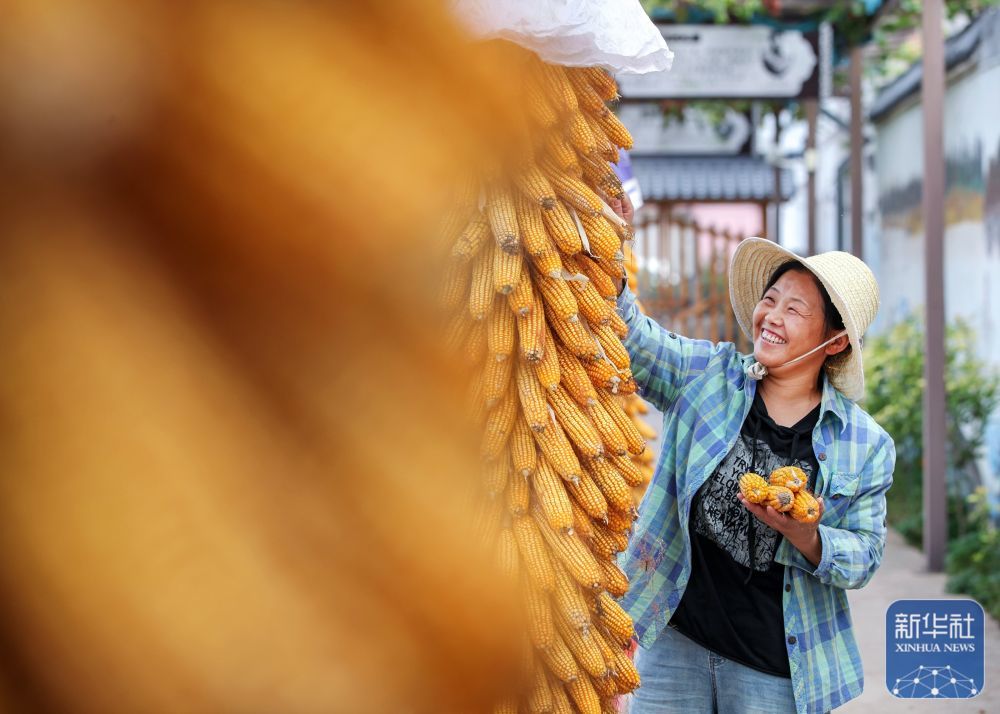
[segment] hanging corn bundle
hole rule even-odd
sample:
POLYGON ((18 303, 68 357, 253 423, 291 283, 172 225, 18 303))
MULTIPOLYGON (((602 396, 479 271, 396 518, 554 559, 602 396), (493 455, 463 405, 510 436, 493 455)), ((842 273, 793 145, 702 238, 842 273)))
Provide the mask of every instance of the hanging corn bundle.
POLYGON ((645 440, 623 401, 637 389, 622 341, 627 329, 614 307, 624 266, 623 243, 631 238, 631 229, 608 207, 606 198, 623 196, 622 187, 609 162, 617 161, 619 148, 631 147, 631 137, 605 103, 618 97, 615 81, 602 69, 550 65, 524 49, 513 50, 527 66, 524 90, 525 123, 531 149, 505 167, 493 167, 466 187, 445 233, 451 251, 441 297, 449 311, 448 343, 475 367, 471 395, 474 418, 483 426, 483 486, 488 496, 477 513, 481 534, 496 544, 502 570, 519 581, 528 623, 525 669, 530 683, 521 701, 504 701, 496 711, 600 712, 613 710, 614 698, 639 686, 638 674, 624 651, 633 634, 632 621, 615 600, 625 594, 629 582, 614 560, 626 546, 636 513, 633 489, 646 481, 642 466, 632 460, 645 452, 645 440))

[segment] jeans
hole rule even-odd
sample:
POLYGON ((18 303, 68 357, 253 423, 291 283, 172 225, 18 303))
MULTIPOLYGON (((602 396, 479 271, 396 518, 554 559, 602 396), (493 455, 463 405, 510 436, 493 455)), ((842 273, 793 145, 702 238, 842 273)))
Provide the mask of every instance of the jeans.
POLYGON ((792 714, 796 712, 791 679, 764 673, 720 656, 689 639, 672 627, 666 627, 649 650, 639 647, 635 654, 635 663, 641 678, 641 685, 634 693, 628 714, 750 714, 792 714))

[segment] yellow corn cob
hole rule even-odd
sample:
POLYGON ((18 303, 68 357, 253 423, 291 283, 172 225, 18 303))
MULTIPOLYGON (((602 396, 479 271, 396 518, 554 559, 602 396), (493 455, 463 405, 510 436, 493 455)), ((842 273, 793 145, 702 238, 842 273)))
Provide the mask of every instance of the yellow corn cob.
POLYGON ((439 291, 439 302, 442 308, 447 311, 453 310, 460 306, 462 302, 468 299, 471 279, 471 272, 467 266, 453 261, 446 267, 439 291))
POLYGON ((629 453, 638 454, 643 452, 646 446, 645 441, 637 430, 634 422, 625 414, 620 399, 598 389, 598 401, 614 422, 624 437, 629 453))
MULTIPOLYGON (((628 444, 621 430, 605 408, 595 399, 593 403, 586 408, 587 413, 600 435, 607 453, 623 456, 628 452, 628 444)), ((586 383, 590 384, 589 377, 586 383)))
POLYGON ((500 530, 504 514, 504 508, 501 500, 482 497, 478 502, 473 519, 474 532, 479 542, 485 545, 493 545, 500 530))
POLYGON ((603 215, 591 215, 581 212, 580 219, 586 233, 592 254, 598 258, 612 261, 622 253, 622 243, 610 222, 603 215))
POLYGON ((542 452, 555 471, 565 480, 570 481, 581 476, 583 471, 579 461, 562 427, 557 421, 550 418, 544 430, 540 431, 533 431, 533 435, 542 452))
POLYGON ((460 263, 468 263, 489 240, 491 233, 489 224, 484 215, 477 212, 459 236, 452 248, 451 254, 460 263))
POLYGON ((609 141, 616 146, 627 150, 632 148, 633 142, 631 135, 614 113, 609 110, 596 114, 597 121, 609 141))
POLYGON ((612 305, 601 297, 592 283, 588 279, 586 282, 576 281, 571 281, 571 286, 575 293, 580 313, 588 322, 592 326, 611 324, 612 316, 616 315, 612 305))
POLYGON ((628 581, 627 577, 615 563, 600 559, 596 560, 603 576, 603 583, 606 590, 615 597, 623 597, 626 593, 628 589, 628 581))
POLYGON ((499 245, 494 245, 492 270, 493 286, 494 291, 506 296, 512 292, 519 281, 522 270, 522 258, 520 252, 508 252, 501 249, 499 245))
POLYGON ((531 516, 526 515, 513 519, 513 530, 521 556, 521 561, 524 565, 534 587, 546 593, 554 591, 555 585, 555 575, 548 551, 537 523, 531 516))
POLYGON ((516 697, 506 697, 494 705, 493 714, 518 714, 518 703, 516 697))
POLYGON ((560 276, 562 267, 559 253, 554 247, 542 253, 531 256, 531 261, 540 275, 560 276))
POLYGON ((621 181, 609 163, 599 156, 590 155, 581 157, 580 162, 583 179, 600 193, 620 199, 625 194, 621 181))
POLYGON ((544 63, 542 69, 543 82, 547 90, 546 96, 553 102, 558 112, 568 114, 578 110, 578 104, 575 93, 562 67, 555 65, 544 63))
POLYGON ((492 408, 507 391, 511 376, 513 360, 504 360, 486 359, 483 375, 483 400, 488 408, 492 408))
POLYGON ((486 461, 483 465, 482 471, 484 488, 487 494, 490 498, 494 498, 503 492, 506 487, 511 468, 509 457, 505 450, 502 458, 498 456, 486 461))
POLYGON ((526 269, 522 269, 518 282, 514 289, 507 297, 508 308, 516 315, 521 317, 528 314, 534 306, 534 301, 530 271, 526 269))
MULTIPOLYGON (((557 636, 552 615, 550 602, 547 594, 534 586, 529 580, 524 580, 522 586, 522 601, 525 607, 529 639, 536 648, 543 649, 553 647, 557 636)), ((528 566, 521 550, 522 564, 528 566)))
POLYGON ((768 479, 769 484, 773 486, 783 486, 796 493, 807 485, 808 477, 802 469, 796 466, 787 466, 776 469, 772 471, 768 479))
POLYGON ((560 423, 581 455, 586 458, 593 458, 603 454, 603 444, 597 432, 589 418, 573 400, 561 384, 556 390, 547 393, 548 402, 560 423))
POLYGON ((766 499, 762 503, 770 507, 779 512, 786 512, 791 510, 794 505, 794 492, 787 488, 782 486, 768 486, 766 499))
POLYGON ((583 630, 589 627, 591 623, 591 618, 588 606, 580 592, 579 585, 569 574, 557 558, 553 563, 556 574, 556 587, 553 593, 553 604, 555 609, 565 621, 577 629, 583 630))
POLYGON ((635 634, 634 625, 631 618, 614 598, 607 592, 602 592, 597 595, 596 605, 598 617, 601 623, 607 628, 608 632, 619 646, 626 647, 635 634))
POLYGON ((532 201, 522 194, 518 194, 515 201, 519 226, 521 231, 524 250, 532 257, 555 251, 555 247, 546 232, 545 225, 542 218, 542 210, 539 204, 532 201))
POLYGON ((556 344, 547 326, 543 324, 544 348, 542 358, 535 365, 535 374, 545 390, 550 391, 555 389, 561 381, 560 368, 556 348, 556 344))
POLYGON ((556 168, 576 176, 582 175, 582 171, 577 153, 566 139, 562 136, 558 134, 554 134, 549 137, 547 144, 545 156, 556 168))
POLYGON ((760 504, 767 500, 768 496, 768 483, 763 477, 756 473, 752 472, 745 472, 739 479, 739 488, 744 497, 749 503, 760 504))
POLYGON ((557 343, 556 348, 563 385, 578 404, 587 408, 598 401, 596 391, 580 361, 568 350, 557 343))
POLYGON ((602 201, 582 180, 558 169, 547 162, 543 162, 542 168, 559 198, 577 210, 582 214, 593 215, 600 213, 602 206, 602 201))
POLYGON ((571 504, 573 511, 573 531, 583 538, 588 538, 592 535, 593 531, 592 523, 590 517, 577 502, 576 500, 571 498, 571 504))
POLYGON ((591 517, 597 520, 603 520, 606 516, 608 509, 608 503, 602 492, 587 472, 584 469, 579 478, 567 484, 567 489, 571 495, 591 517))
MULTIPOLYGON (((617 684, 610 673, 602 677, 591 677, 591 683, 598 696, 603 700, 615 697, 618 693, 618 689, 617 684)), ((602 702, 602 713, 608 711, 602 702)), ((618 714, 617 709, 610 710, 615 714, 618 714)))
POLYGON ((573 513, 570 499, 563 485, 562 480, 544 457, 538 461, 537 469, 532 478, 532 485, 535 493, 536 499, 550 526, 557 530, 570 530, 573 525, 573 513))
POLYGON ((477 320, 484 319, 493 300, 494 294, 492 276, 492 251, 481 251, 473 263, 469 301, 469 311, 472 319, 477 320))
POLYGON ((605 559, 611 559, 615 557, 617 553, 621 552, 624 548, 618 548, 619 539, 607 529, 602 527, 599 523, 595 523, 593 528, 594 532, 589 541, 591 549, 597 557, 605 559))
POLYGON ((534 432, 546 431, 551 420, 543 390, 532 369, 523 362, 519 362, 516 367, 515 379, 519 398, 524 418, 530 428, 534 432))
POLYGON ((542 211, 543 222, 550 238, 560 252, 571 256, 582 250, 582 240, 575 222, 562 201, 557 201, 555 206, 551 209, 542 211))
POLYGON ((536 505, 532 513, 543 537, 551 549, 554 556, 561 561, 572 578, 585 588, 596 590, 601 587, 604 577, 600 564, 585 544, 576 533, 567 533, 554 530, 548 525, 544 515, 536 505))
POLYGON ((614 679, 618 685, 619 693, 631 692, 640 686, 640 677, 634 664, 622 650, 615 652, 614 671, 615 669, 614 679))
POLYGON ((821 516, 820 507, 816 498, 807 489, 803 488, 794 493, 793 504, 793 508, 789 512, 792 517, 797 520, 804 523, 813 523, 819 520, 821 516))
POLYGON ((596 138, 590 124, 582 113, 578 111, 572 115, 567 123, 567 130, 569 142, 576 151, 585 156, 598 152, 598 146, 596 138))
POLYGON ((537 465, 537 449, 527 420, 522 413, 514 424, 510 443, 513 469, 515 473, 525 478, 531 477, 537 465))
POLYGON ((600 97, 605 100, 610 101, 616 100, 618 96, 616 83, 613 77, 600 67, 588 67, 586 68, 579 68, 573 71, 584 74, 591 85, 600 97))
POLYGON ((541 657, 554 677, 565 683, 579 678, 581 673, 575 659, 566 644, 558 634, 554 632, 552 644, 540 650, 541 657))
POLYGON ((518 472, 516 468, 509 473, 507 488, 505 492, 508 510, 512 516, 520 516, 527 513, 530 503, 530 485, 527 478, 518 472))
POLYGON ((609 140, 597 119, 593 114, 587 113, 586 116, 588 123, 595 140, 597 149, 597 155, 602 159, 617 164, 620 159, 618 148, 609 140))
POLYGON ((600 701, 589 676, 581 676, 566 685, 567 692, 581 714, 602 714, 600 701))
POLYGON ((516 578, 518 573, 518 555, 516 542, 512 531, 508 528, 503 528, 500 532, 498 537, 497 546, 498 562, 501 573, 510 578, 516 578))
POLYGON ((524 360, 529 363, 538 363, 544 358, 545 320, 544 308, 537 292, 532 287, 532 306, 529 312, 522 316, 518 317, 516 323, 521 355, 524 360))
POLYGON ((451 316, 445 329, 444 344, 445 353, 450 357, 457 356, 467 340, 473 323, 465 312, 461 311, 451 316))
POLYGON ((488 345, 486 325, 485 320, 473 321, 470 320, 470 327, 467 333, 466 339, 462 349, 463 358, 468 365, 479 365, 483 363, 488 353, 488 345))
POLYGON ((553 617, 556 630, 573 654, 578 664, 584 671, 593 676, 604 676, 607 672, 607 667, 602 654, 594 640, 588 636, 584 635, 582 631, 571 626, 556 612, 553 617))
POLYGON ((535 123, 543 128, 553 127, 557 122, 558 118, 555 110, 546 98, 546 92, 537 76, 530 76, 526 78, 524 89, 525 103, 528 114, 535 123))
MULTIPOLYGON (((505 448, 518 414, 518 408, 516 391, 508 388, 496 406, 492 408, 487 416, 482 447, 482 456, 487 459, 497 459, 505 448)), ((502 488, 494 492, 496 494, 502 492, 502 488)))
POLYGON ((555 278, 544 275, 538 275, 535 280, 547 310, 551 310, 552 314, 562 320, 578 320, 578 310, 577 303, 572 291, 562 277, 555 278))
POLYGON ((631 491, 625 480, 613 465, 605 457, 592 460, 586 467, 590 476, 591 476, 610 506, 623 511, 627 511, 635 505, 632 500, 631 491))
POLYGON ((620 339, 624 340, 628 334, 628 327, 617 311, 612 308, 610 313, 609 324, 614 332, 620 339))
POLYGON ((513 352, 515 340, 516 320, 514 313, 509 310, 507 305, 499 301, 495 301, 487 319, 487 340, 489 352, 496 359, 508 359, 513 352))
POLYGON ((599 346, 591 335, 579 320, 574 321, 564 320, 553 313, 547 304, 545 310, 548 323, 553 329, 562 344, 574 355, 584 360, 592 360, 600 355, 599 346))
POLYGON ((602 631, 602 627, 594 626, 589 629, 590 634, 601 653, 605 661, 608 672, 612 674, 615 670, 615 658, 618 648, 608 642, 602 631))
POLYGON ((552 693, 553 703, 552 714, 578 714, 569 699, 562 681, 554 675, 550 673, 546 676, 549 683, 550 692, 552 693))
POLYGON ((528 711, 534 714, 538 713, 551 712, 553 708, 554 703, 545 668, 537 665, 534 669, 532 685, 528 697, 528 711))
POLYGON ((630 369, 618 369, 618 375, 621 379, 619 386, 618 393, 623 396, 634 394, 637 389, 637 384, 630 369))
POLYGON ((629 535, 632 530, 632 524, 634 520, 633 510, 625 511, 621 511, 611 508, 608 513, 608 519, 607 528, 614 533, 629 535))
POLYGON ((595 262, 585 256, 581 256, 577 263, 581 273, 587 276, 599 294, 605 299, 614 302, 617 298, 619 286, 615 284, 613 279, 606 274, 595 262))
POLYGON ((611 453, 607 458, 630 487, 635 487, 643 485, 646 481, 646 479, 632 459, 627 456, 622 457, 611 453))
POLYGON ((530 199, 530 201, 547 210, 552 208, 556 201, 556 194, 548 179, 539 167, 535 164, 530 164, 521 172, 517 174, 516 183, 523 195, 530 199))
POLYGON ((602 357, 599 359, 591 361, 586 360, 582 361, 582 366, 593 384, 599 397, 601 393, 606 391, 614 394, 619 393, 622 380, 617 368, 606 358, 602 357))
POLYGON ((608 325, 598 325, 593 328, 593 333, 596 337, 604 351, 604 353, 618 369, 626 369, 630 367, 630 359, 628 353, 617 336, 608 325))
POLYGON ((607 109, 605 101, 597 92, 589 82, 586 75, 572 68, 568 68, 566 74, 577 96, 578 104, 582 109, 593 112, 599 112, 607 109))
POLYGON ((506 188, 496 187, 490 192, 486 212, 492 232, 497 243, 502 249, 508 252, 518 252, 520 248, 520 239, 515 206, 511 194, 506 188))

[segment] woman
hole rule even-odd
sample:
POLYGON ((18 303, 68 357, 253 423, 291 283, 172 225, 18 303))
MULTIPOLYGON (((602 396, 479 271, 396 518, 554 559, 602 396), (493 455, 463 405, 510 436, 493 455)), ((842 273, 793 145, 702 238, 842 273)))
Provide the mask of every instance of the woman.
POLYGON ((885 493, 891 484, 895 455, 892 439, 854 402, 863 395, 861 337, 878 310, 878 287, 869 267, 850 254, 834 252, 803 259, 767 240, 749 239, 739 244, 730 268, 731 301, 740 326, 753 341, 753 355, 740 355, 733 344, 688 339, 672 333, 637 311, 634 295, 624 286, 617 307, 630 328, 625 342, 642 395, 664 413, 661 455, 623 564, 632 584, 623 602, 635 621, 639 647, 635 659, 643 682, 632 703, 631 714, 658 712, 827 712, 862 693, 862 664, 852 629, 846 589, 864 587, 880 564, 885 538, 885 493), (765 475, 788 464, 803 468, 820 503, 821 520, 809 525, 741 498, 736 480, 747 470, 765 475))

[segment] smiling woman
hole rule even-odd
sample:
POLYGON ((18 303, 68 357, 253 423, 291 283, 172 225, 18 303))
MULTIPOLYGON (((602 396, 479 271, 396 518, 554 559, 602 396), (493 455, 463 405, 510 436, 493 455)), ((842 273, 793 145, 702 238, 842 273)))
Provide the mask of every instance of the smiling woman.
POLYGON ((852 630, 845 589, 864 587, 880 564, 885 536, 885 493, 891 483, 895 454, 891 438, 855 402, 864 393, 860 338, 878 311, 878 287, 869 268, 852 255, 831 252, 803 259, 767 240, 749 239, 738 246, 730 268, 731 301, 740 326, 753 342, 753 355, 739 354, 733 344, 681 338, 637 311, 633 294, 624 287, 617 306, 629 329, 625 343, 641 393, 664 413, 663 451, 624 564, 633 585, 622 602, 635 621, 640 646, 635 659, 644 684, 637 692, 631 713, 760 709, 772 712, 826 712, 862 693, 862 666, 852 630), (746 474, 797 474, 795 479, 750 480, 771 490, 753 504, 739 493, 739 479, 746 474))

